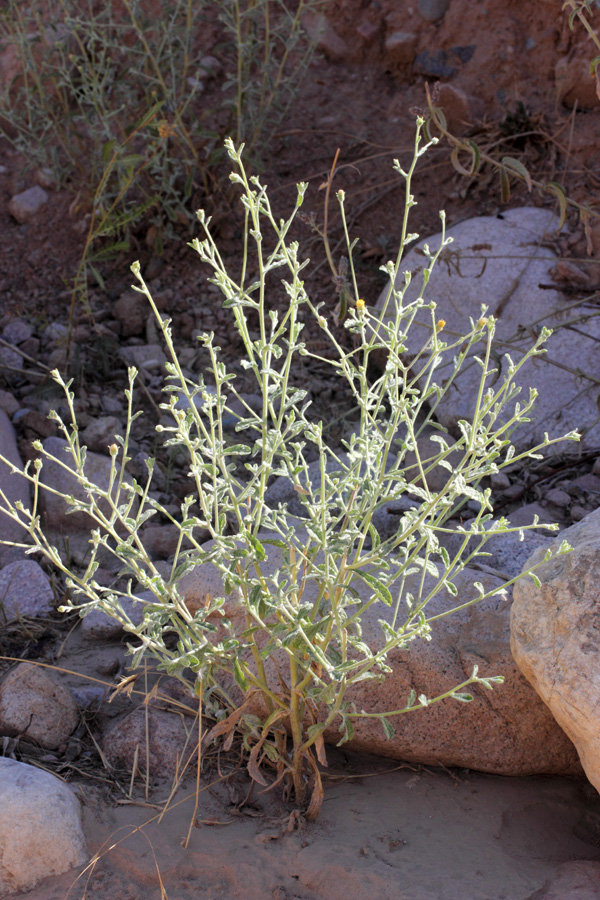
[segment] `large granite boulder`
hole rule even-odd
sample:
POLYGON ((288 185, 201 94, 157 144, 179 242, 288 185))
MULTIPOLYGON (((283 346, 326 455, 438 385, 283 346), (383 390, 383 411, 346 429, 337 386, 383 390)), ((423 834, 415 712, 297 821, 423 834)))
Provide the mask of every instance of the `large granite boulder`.
MULTIPOLYGON (((539 588, 529 576, 515 585, 511 623, 513 655, 519 668, 551 711, 559 724, 576 746, 584 769, 590 781, 600 792, 600 510, 596 510, 561 534, 561 539, 566 539, 573 548, 573 552, 548 561, 538 570, 539 588)), ((543 560, 543 550, 537 550, 527 565, 543 560)))
POLYGON ((86 862, 88 855, 81 823, 81 813, 79 801, 65 782, 47 771, 7 758, 0 757, 0 897, 4 898, 13 893, 31 890, 42 879, 65 872, 86 862))
MULTIPOLYGON (((600 319, 591 317, 575 331, 559 327, 573 318, 573 312, 558 291, 539 288, 552 282, 551 271, 557 258, 544 240, 558 229, 558 218, 542 208, 510 209, 496 217, 483 216, 462 222, 447 230, 454 242, 443 250, 424 292, 424 298, 437 304, 436 317, 446 321, 443 336, 449 342, 470 330, 469 318, 478 321, 482 303, 488 307, 488 313, 498 317, 495 343, 496 361, 504 373, 509 365, 503 354, 509 353, 515 363, 534 342, 532 335, 542 324, 556 330, 547 343, 547 354, 527 363, 520 372, 518 381, 526 398, 531 385, 540 393, 530 422, 522 425, 512 438, 521 448, 542 442, 546 431, 554 438, 576 429, 585 431, 584 443, 590 447, 600 442, 597 401, 597 380, 600 376, 597 341, 600 337, 600 319)), ((479 365, 466 365, 436 408, 436 418, 454 434, 459 419, 471 420, 480 377, 479 365)), ((429 264, 421 249, 426 242, 433 253, 442 240, 439 234, 420 242, 408 252, 402 263, 396 285, 399 290, 404 284, 404 271, 410 271, 414 277, 405 294, 405 302, 414 302, 422 288, 422 270, 429 264)), ((422 310, 407 335, 407 353, 416 354, 431 336, 431 312, 422 310)), ((452 374, 451 365, 437 370, 439 380, 452 374)), ((387 287, 378 299, 377 308, 381 309, 388 294, 387 287)))

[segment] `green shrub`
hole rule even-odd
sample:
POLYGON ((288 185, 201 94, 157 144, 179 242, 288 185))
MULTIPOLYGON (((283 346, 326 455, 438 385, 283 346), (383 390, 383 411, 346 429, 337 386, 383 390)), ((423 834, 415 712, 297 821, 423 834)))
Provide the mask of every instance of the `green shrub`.
MULTIPOLYGON (((168 321, 162 321, 137 264, 131 267, 160 324, 170 358, 163 406, 173 424, 159 427, 168 445, 187 454, 190 493, 174 518, 149 495, 154 461, 149 460, 146 485, 125 479, 136 370, 129 371, 127 432, 111 447, 112 483, 105 492, 85 477, 85 448, 80 445, 70 388, 55 371, 53 375, 66 392, 73 422, 65 424, 53 413, 68 441, 68 462, 87 494, 85 502, 66 497, 70 509, 87 511, 96 525, 91 537, 91 559, 85 573, 69 569, 43 533, 37 503, 45 451, 27 476, 36 489, 32 511, 3 504, 8 514, 25 525, 31 540, 66 576, 73 593, 65 608, 100 609, 117 619, 131 636, 134 666, 150 654, 164 671, 184 679, 192 673, 201 705, 225 708, 210 737, 243 731, 252 777, 266 783, 259 763, 269 764, 303 804, 309 791, 308 817, 315 817, 323 799, 318 763, 325 760, 324 733, 335 724, 342 742, 352 737, 354 720, 362 716, 378 717, 385 735, 392 736, 394 717, 448 698, 467 703, 469 684, 490 686, 503 678, 477 674, 438 697, 407 695, 401 707, 382 714, 356 709, 348 698, 349 688, 363 680, 385 678, 390 651, 399 648, 418 652, 418 639, 428 639, 437 619, 488 596, 480 584, 475 600, 457 598, 454 577, 483 550, 487 540, 511 529, 506 519, 493 520, 490 491, 481 487, 482 479, 519 460, 536 455, 554 440, 519 455, 509 436, 533 408, 535 390, 522 400, 515 381, 526 360, 543 352, 546 329, 519 363, 508 363, 499 379, 491 355, 495 322, 484 310, 465 335, 447 342, 433 302, 404 302, 404 290, 394 288, 408 234, 412 176, 421 148, 422 120, 418 120, 414 159, 408 171, 394 164, 406 184, 406 207, 398 257, 384 267, 391 281, 385 309, 372 312, 356 293, 350 241, 348 255, 354 294, 344 323, 355 343, 349 352, 337 341, 326 310, 313 304, 303 285, 300 247, 287 237, 307 185, 299 185, 296 207, 287 221, 274 219, 265 187, 245 173, 240 152, 227 140, 246 223, 242 271, 237 279, 225 268, 203 213, 198 213, 205 236, 191 245, 212 271, 245 349, 244 367, 263 399, 258 412, 245 405, 210 333, 200 337, 210 359, 206 378, 193 383, 181 369, 168 321), (327 362, 354 397, 359 421, 342 457, 323 440, 323 423, 311 418, 303 365, 317 354, 302 340, 303 316, 314 316, 336 355, 327 362), (451 360, 455 376, 466 358, 474 355, 482 371, 470 421, 460 422, 460 436, 452 447, 439 427, 439 453, 423 459, 417 441, 421 429, 434 423, 435 406, 454 378, 436 382, 436 370, 451 360), (180 538, 169 579, 162 576, 147 554, 139 528, 158 511, 175 523, 180 538), (181 591, 181 578, 202 563, 212 563, 222 574, 224 589, 192 610, 181 591), (270 508, 264 500, 270 477, 289 477, 304 509, 304 517, 293 516, 285 504, 270 508), (100 549, 115 554, 130 581, 122 592, 102 587, 94 578, 100 549), (392 535, 382 540, 373 524, 378 509, 407 496, 412 502, 392 535), (416 357, 406 358, 405 337, 417 315, 431 317, 430 336, 416 357), (133 582, 151 593, 140 626, 131 621, 121 601, 132 596, 133 582), (362 638, 361 619, 374 606, 381 609, 379 641, 371 646, 362 638), (237 414, 236 444, 227 439, 223 422, 236 398, 246 410, 237 414), (428 603, 443 589, 456 598, 443 613, 428 616, 428 603), (465 501, 476 501, 477 514, 464 528, 451 517, 465 501), (372 382, 366 377, 371 355, 384 352, 388 364, 372 382), (437 466, 447 471, 442 489, 430 490, 426 475, 437 466), (459 550, 451 556, 439 540, 450 532, 460 537, 459 550), (309 478, 309 455, 319 458, 319 481, 309 478), (195 537, 198 526, 208 530, 213 541, 201 545, 195 537), (258 334, 251 332, 249 317, 258 322, 258 334), (246 275, 251 266, 259 274, 251 282, 246 275)), ((424 291, 437 258, 450 239, 444 238, 422 274, 424 291)), ((337 196, 344 216, 343 191, 337 196)))

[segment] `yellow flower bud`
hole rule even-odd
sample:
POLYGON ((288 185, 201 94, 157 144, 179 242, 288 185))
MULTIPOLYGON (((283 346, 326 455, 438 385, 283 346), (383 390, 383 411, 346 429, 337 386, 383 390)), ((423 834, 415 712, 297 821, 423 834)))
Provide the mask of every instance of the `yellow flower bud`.
POLYGON ((442 319, 439 319, 436 325, 436 331, 439 332, 446 326, 446 321, 442 319))
POLYGON ((364 299, 360 298, 358 298, 356 302, 356 309, 359 311, 365 310, 364 309, 366 305, 364 299))

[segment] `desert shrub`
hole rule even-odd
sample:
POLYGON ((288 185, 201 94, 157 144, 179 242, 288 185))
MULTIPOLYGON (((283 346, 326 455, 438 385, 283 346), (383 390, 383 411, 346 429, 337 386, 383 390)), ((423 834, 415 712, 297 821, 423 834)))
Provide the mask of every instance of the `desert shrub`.
MULTIPOLYGON (((483 552, 487 540, 511 529, 505 518, 494 519, 490 493, 481 480, 522 459, 535 456, 554 441, 517 453, 510 434, 530 414, 537 392, 523 396, 518 381, 526 360, 543 353, 546 329, 518 363, 507 358, 499 376, 492 357, 495 320, 483 310, 465 334, 444 340, 444 322, 423 295, 436 260, 450 239, 428 254, 418 299, 404 302, 409 272, 401 289, 394 287, 408 241, 408 215, 415 202, 410 188, 417 159, 425 152, 418 119, 413 162, 405 171, 397 160, 394 167, 406 184, 406 204, 398 256, 384 267, 391 282, 383 309, 371 311, 357 293, 348 236, 349 282, 354 287, 344 325, 352 335, 352 350, 344 349, 330 323, 331 312, 312 303, 301 278, 306 262, 289 234, 307 185, 299 184, 296 206, 288 220, 276 220, 259 177, 249 178, 233 141, 226 143, 245 216, 245 241, 240 275, 228 271, 211 236, 209 218, 198 213, 204 235, 191 245, 210 269, 244 347, 243 366, 263 400, 258 412, 246 404, 210 333, 200 337, 209 359, 205 377, 193 382, 181 369, 168 320, 163 322, 136 262, 131 268, 159 323, 169 354, 163 408, 171 424, 158 426, 168 445, 186 454, 191 491, 174 517, 149 494, 154 462, 149 459, 147 483, 129 482, 126 473, 136 371, 129 369, 127 430, 110 449, 112 479, 105 491, 86 477, 86 449, 80 443, 70 384, 54 373, 65 392, 73 420, 65 422, 52 413, 68 442, 66 458, 56 461, 74 471, 87 499, 65 498, 70 510, 86 511, 93 522, 90 563, 84 572, 67 566, 44 532, 38 508, 45 451, 25 475, 34 485, 34 508, 12 507, 3 499, 4 511, 25 526, 32 544, 65 573, 72 594, 65 608, 102 609, 129 632, 134 666, 150 654, 165 672, 193 682, 201 704, 219 719, 208 739, 242 733, 252 777, 266 784, 264 765, 289 786, 313 818, 323 799, 318 763, 325 760, 324 732, 337 726, 340 743, 351 738, 358 717, 377 717, 386 736, 392 737, 394 717, 444 700, 470 702, 469 684, 491 686, 502 677, 477 673, 437 697, 407 695, 399 708, 380 713, 355 708, 348 691, 365 679, 385 679, 391 650, 418 652, 419 641, 428 639, 439 618, 489 596, 481 584, 471 601, 457 596, 456 575, 483 552), (355 398, 358 421, 341 454, 323 439, 323 422, 311 418, 304 365, 314 357, 327 362, 355 398), (424 459, 417 441, 422 428, 435 424, 435 407, 467 358, 482 369, 470 420, 460 422, 460 435, 452 446, 438 425, 438 453, 424 459), (180 537, 169 577, 162 576, 144 548, 141 525, 158 512, 176 524, 180 537), (191 607, 180 580, 203 563, 218 567, 224 587, 191 607), (289 478, 303 507, 303 516, 294 516, 286 503, 269 506, 264 495, 274 474, 289 478), (95 581, 101 551, 116 555, 129 581, 121 592, 95 581), (382 537, 375 527, 377 511, 402 498, 409 501, 394 533, 382 537), (320 357, 302 338, 304 316, 314 316, 335 354, 320 357), (419 353, 409 358, 405 351, 406 335, 417 317, 430 320, 429 334, 419 353), (360 624, 370 608, 380 609, 378 640, 367 643, 360 624), (442 613, 428 614, 428 604, 442 590, 453 598, 442 613), (464 527, 451 517, 467 500, 478 510, 464 527), (366 374, 374 353, 383 354, 387 363, 373 381, 366 374), (440 466, 448 475, 439 490, 429 488, 427 474, 440 466), (459 538, 459 549, 450 555, 441 539, 450 532, 459 538), (236 416, 236 441, 227 439, 224 417, 236 416), (143 622, 131 620, 130 602, 143 603, 143 622), (318 458, 319 479, 310 478, 309 456, 318 458), (197 542, 198 527, 209 530, 210 543, 197 542), (442 380, 435 376, 449 361, 452 374, 442 380), (133 584, 151 593, 135 602, 133 584)), ((344 194, 337 192, 344 224, 344 194)))

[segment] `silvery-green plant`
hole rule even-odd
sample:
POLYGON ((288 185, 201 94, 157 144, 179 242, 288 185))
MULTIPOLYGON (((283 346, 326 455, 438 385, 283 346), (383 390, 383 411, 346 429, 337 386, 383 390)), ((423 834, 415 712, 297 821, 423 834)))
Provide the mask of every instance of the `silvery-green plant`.
MULTIPOLYGON (((444 342, 444 323, 422 295, 446 239, 429 254, 418 299, 405 303, 405 288, 394 287, 406 244, 416 236, 408 234, 412 179, 417 160, 425 151, 418 119, 413 161, 407 170, 394 163, 407 188, 399 256, 384 267, 391 282, 383 309, 371 311, 357 293, 349 235, 350 278, 355 294, 344 324, 352 336, 350 351, 337 340, 331 312, 312 302, 301 278, 307 262, 288 235, 307 185, 299 184, 296 207, 287 221, 274 218, 265 186, 245 173, 241 153, 230 140, 226 145, 246 217, 241 275, 228 271, 210 234, 210 220, 198 213, 204 236, 191 245, 211 269, 246 353, 242 365, 263 400, 259 410, 247 404, 210 333, 200 336, 209 360, 205 377, 193 382, 181 368, 168 321, 161 318, 137 263, 131 268, 159 323, 170 356, 163 408, 170 424, 158 426, 168 445, 187 454, 190 492, 174 517, 151 496, 152 459, 145 485, 127 479, 126 468, 134 404, 135 368, 129 370, 127 430, 110 449, 111 483, 103 490, 86 476, 85 449, 80 443, 70 385, 53 372, 65 392, 73 421, 66 423, 52 413, 68 442, 66 458, 53 460, 74 471, 87 499, 65 498, 70 508, 88 513, 95 526, 90 538, 91 558, 85 572, 67 567, 44 533, 38 509, 45 450, 25 474, 35 489, 32 510, 4 502, 5 512, 25 526, 33 543, 65 574, 73 593, 65 608, 106 611, 131 634, 134 665, 150 654, 164 671, 182 678, 192 675, 201 704, 224 704, 211 738, 243 731, 252 777, 266 784, 261 763, 270 764, 301 805, 310 793, 307 816, 316 817, 323 794, 318 764, 325 762, 324 740, 337 727, 339 743, 351 738, 358 717, 377 717, 387 737, 393 736, 393 717, 448 699, 468 703, 471 683, 490 688, 503 677, 477 673, 436 697, 408 695, 400 707, 382 714, 355 708, 350 690, 365 679, 384 679, 392 650, 418 651, 418 639, 429 639, 438 619, 493 594, 478 584, 472 600, 457 596, 456 575, 481 553, 488 539, 512 530, 506 519, 493 520, 490 490, 482 488, 482 479, 525 458, 538 456, 553 440, 520 454, 511 442, 511 433, 531 413, 536 392, 522 399, 517 380, 525 361, 540 354, 549 331, 543 330, 528 353, 499 376, 492 361, 493 318, 483 313, 461 337, 444 342), (304 371, 313 356, 327 363, 354 398, 358 422, 342 453, 325 443, 323 423, 312 418, 304 371), (455 444, 438 428, 438 453, 425 459, 417 441, 422 428, 433 424, 436 406, 467 358, 482 370, 470 421, 462 421, 455 444), (159 511, 177 526, 179 539, 169 578, 160 573, 144 547, 142 525, 159 511), (222 575, 223 589, 192 607, 180 579, 203 563, 212 563, 222 575), (94 580, 100 551, 116 555, 130 581, 120 592, 94 580), (267 505, 265 492, 273 475, 290 479, 304 512, 294 516, 286 503, 267 505), (322 357, 301 339, 305 316, 314 316, 335 354, 322 357), (376 513, 401 498, 409 500, 393 534, 382 537, 375 527, 376 513), (406 335, 417 315, 431 318, 430 335, 416 357, 405 354, 406 335), (133 583, 145 589, 143 622, 134 622, 123 599, 133 600, 133 583), (361 621, 379 609, 380 638, 374 643, 364 641, 361 621), (464 527, 453 515, 466 501, 475 501, 477 512, 464 527), (443 590, 451 599, 443 611, 428 615, 428 604, 443 590), (440 466, 447 473, 443 487, 431 490, 427 475, 440 466), (386 361, 374 380, 367 377, 370 359, 376 353, 386 361), (447 360, 453 361, 453 375, 442 383, 435 374, 447 360), (236 416, 234 443, 224 429, 224 417, 236 416), (458 549, 449 554, 442 539, 450 533, 458 537, 458 549), (310 458, 318 458, 319 478, 311 479, 310 458), (198 543, 198 527, 209 531, 211 542, 198 543)), ((337 193, 344 223, 344 195, 337 193)))

